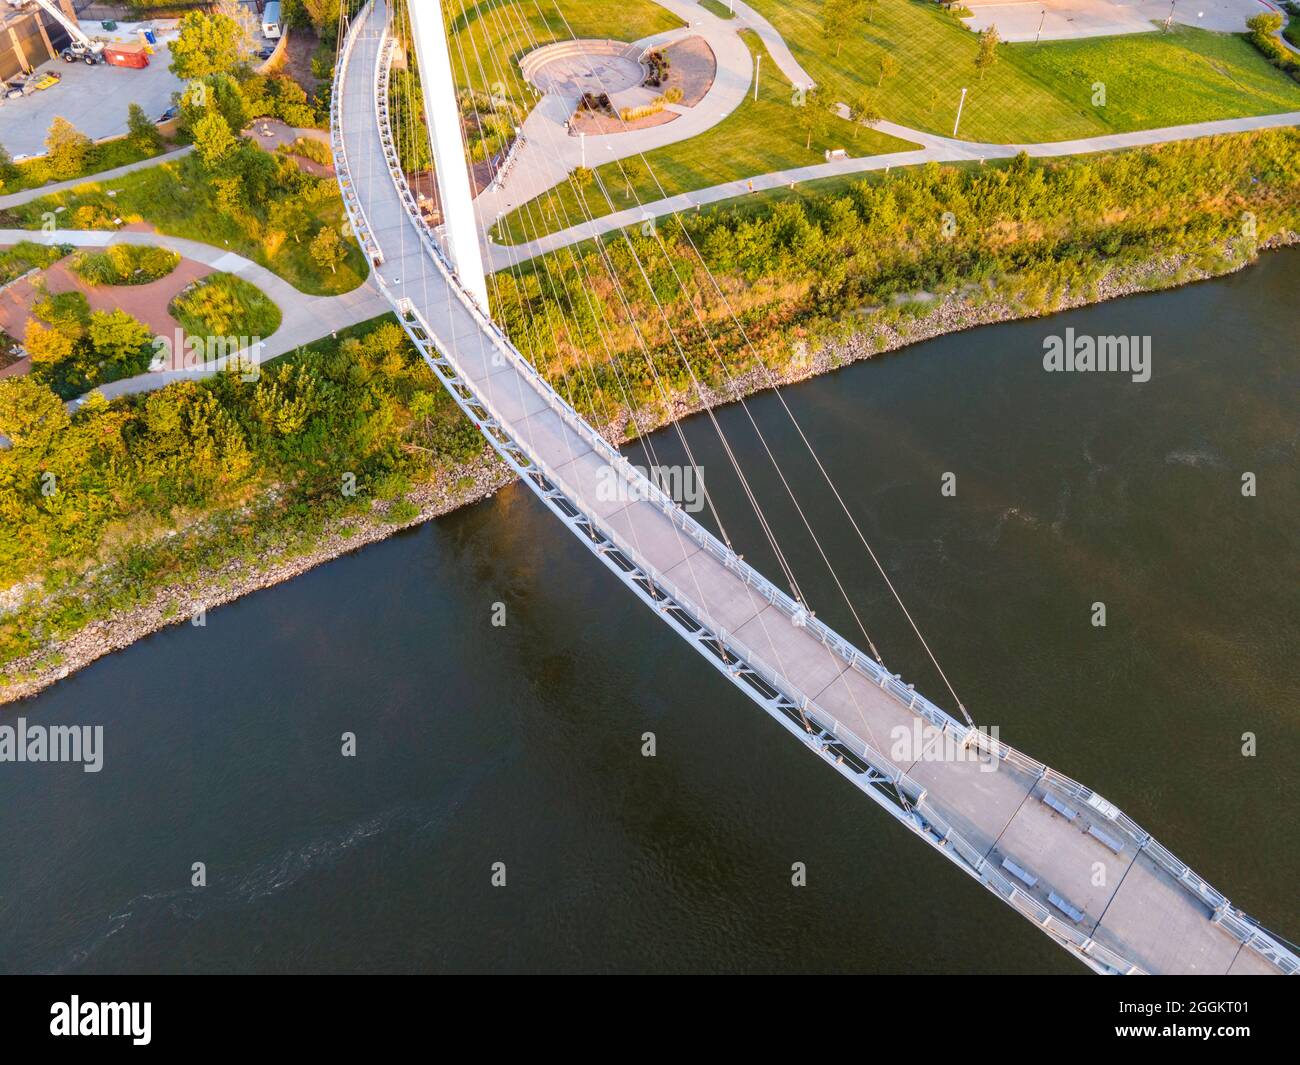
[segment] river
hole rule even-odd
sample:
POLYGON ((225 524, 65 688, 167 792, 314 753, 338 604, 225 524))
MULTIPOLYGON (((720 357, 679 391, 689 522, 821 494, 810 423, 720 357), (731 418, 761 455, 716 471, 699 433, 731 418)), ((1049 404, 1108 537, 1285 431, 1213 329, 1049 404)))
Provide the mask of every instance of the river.
MULTIPOLYGON (((103 725, 103 771, 64 764, 0 764, 0 971, 680 971, 1081 972, 1083 967, 830 772, 652 616, 518 485, 485 502, 358 552, 115 653, 0 715, 3 723, 103 725), (791 886, 793 862, 806 863, 807 887, 791 886), (655 733, 656 757, 642 757, 643 733, 655 733), (341 756, 344 733, 356 735, 356 757, 341 756)), ((1230 278, 938 339, 789 388, 784 393, 976 721, 1114 801, 1243 908, 1283 935, 1299 939, 1300 823, 1293 804, 1300 773, 1300 572, 1297 399, 1300 395, 1300 250, 1283 251, 1230 278), (1088 334, 1151 336, 1152 377, 1043 372, 1044 337, 1088 334)), ((943 706, 953 704, 770 394, 748 402, 887 664, 943 706)), ((818 615, 852 638, 860 634, 765 461, 739 406, 719 413, 818 615)), ((749 560, 776 574, 705 417, 685 425, 730 534, 749 560)), ((671 429, 652 438, 660 461, 674 462, 680 447, 671 429)))

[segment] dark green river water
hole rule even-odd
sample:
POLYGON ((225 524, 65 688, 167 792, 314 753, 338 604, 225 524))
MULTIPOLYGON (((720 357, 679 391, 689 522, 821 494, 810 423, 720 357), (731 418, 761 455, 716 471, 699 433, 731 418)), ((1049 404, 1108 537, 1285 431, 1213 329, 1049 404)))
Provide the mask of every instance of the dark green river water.
MULTIPOLYGON (((0 969, 7 971, 660 971, 1077 972, 1081 966, 824 767, 634 600, 524 489, 515 486, 487 502, 332 563, 110 656, 0 716, 0 723, 103 725, 104 768, 91 775, 72 765, 0 764, 0 969), (342 733, 356 733, 357 757, 340 757, 342 733), (657 734, 658 757, 640 756, 644 732, 657 734), (807 887, 790 885, 794 861, 807 863, 807 887), (191 887, 192 863, 206 863, 207 887, 191 887), (495 602, 506 604, 506 626, 490 625, 495 602), (495 862, 505 863, 506 886, 490 883, 495 862)), ((1300 394, 1300 251, 1283 251, 1228 279, 1055 316, 949 336, 788 389, 785 394, 977 722, 1113 800, 1242 907, 1288 938, 1300 940, 1300 827, 1295 796, 1300 764, 1297 413, 1300 394), (1152 378, 1043 372, 1043 340, 1069 327, 1077 334, 1151 336, 1152 378), (1106 627, 1090 624, 1094 602, 1106 603, 1106 627), (1242 496, 1242 473, 1256 474, 1257 495, 1242 496), (956 473, 956 496, 940 494, 944 472, 956 473), (1256 756, 1241 755, 1245 732, 1256 736, 1256 756)), ((951 702, 771 395, 749 401, 888 665, 944 706, 951 702)), ((737 406, 719 414, 819 615, 851 637, 856 630, 737 406)), ((748 559, 774 574, 706 419, 686 427, 731 534, 748 559)), ((673 433, 654 438, 661 462, 680 455, 673 433)))

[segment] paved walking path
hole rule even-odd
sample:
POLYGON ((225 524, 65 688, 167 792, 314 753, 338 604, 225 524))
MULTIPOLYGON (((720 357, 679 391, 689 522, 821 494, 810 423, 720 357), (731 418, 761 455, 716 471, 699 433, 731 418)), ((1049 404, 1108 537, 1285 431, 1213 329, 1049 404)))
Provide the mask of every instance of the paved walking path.
POLYGON ((109 181, 126 175, 132 172, 152 167, 182 158, 193 151, 192 144, 177 149, 105 171, 65 181, 0 196, 0 209, 15 207, 49 195, 74 189, 87 183, 109 181))
POLYGON ((729 23, 752 29, 760 38, 769 55, 787 79, 796 87, 813 88, 816 83, 798 62, 782 36, 770 22, 752 7, 740 0, 721 0, 730 4, 734 9, 736 18, 729 23))
MULTIPOLYGON (((741 28, 753 29, 784 76, 795 86, 815 84, 774 26, 743 0, 734 0, 735 19, 721 19, 690 0, 654 0, 689 24, 636 43, 660 45, 687 36, 702 36, 713 50, 718 67, 714 85, 696 108, 681 111, 679 119, 661 126, 582 139, 569 137, 563 123, 572 113, 576 101, 552 95, 544 96, 523 125, 525 141, 503 188, 484 191, 474 203, 481 232, 486 235, 498 219, 561 183, 580 165, 592 168, 701 134, 731 113, 745 97, 755 75, 750 55, 737 31, 741 28)), ((1300 111, 1105 135, 1076 140, 1030 144, 993 144, 956 140, 882 120, 874 129, 920 145, 918 149, 863 158, 847 159, 759 175, 661 199, 620 211, 521 244, 499 245, 485 240, 485 260, 491 270, 502 270, 538 255, 657 217, 803 181, 930 162, 974 161, 1012 157, 1022 151, 1034 157, 1070 156, 1182 140, 1217 134, 1300 124, 1300 111)))
POLYGON ((843 159, 741 179, 665 198, 620 211, 523 243, 512 245, 487 244, 486 251, 490 270, 502 270, 534 257, 657 217, 680 212, 762 191, 789 186, 793 183, 932 162, 949 162, 1009 158, 1022 152, 1040 158, 1077 155, 1198 138, 1211 135, 1300 125, 1300 111, 1232 119, 1098 136, 1076 140, 1030 144, 990 144, 960 141, 918 131, 883 120, 873 128, 923 145, 920 149, 870 157, 843 159))
MULTIPOLYGON (((28 230, 0 229, 0 247, 23 240, 97 248, 119 243, 163 247, 218 271, 234 274, 257 286, 278 305, 282 313, 281 327, 262 344, 258 360, 265 361, 319 339, 339 329, 390 311, 389 305, 370 280, 351 292, 336 296, 307 295, 271 271, 242 256, 196 241, 153 232, 60 231, 50 234, 28 230)), ((212 369, 154 371, 102 385, 98 390, 110 399, 127 394, 152 391, 179 380, 202 379, 219 371, 212 369)))
POLYGON ((569 174, 580 166, 595 167, 700 135, 728 116, 742 103, 753 78, 753 63, 748 48, 736 32, 736 20, 723 20, 690 0, 654 0, 688 25, 636 41, 640 47, 663 47, 688 37, 701 36, 713 51, 717 67, 714 80, 704 98, 695 107, 676 109, 678 117, 670 122, 640 130, 582 137, 570 136, 564 122, 573 114, 578 98, 546 94, 530 112, 522 127, 523 142, 502 188, 490 187, 475 199, 476 214, 482 232, 491 228, 497 219, 566 180, 569 174))

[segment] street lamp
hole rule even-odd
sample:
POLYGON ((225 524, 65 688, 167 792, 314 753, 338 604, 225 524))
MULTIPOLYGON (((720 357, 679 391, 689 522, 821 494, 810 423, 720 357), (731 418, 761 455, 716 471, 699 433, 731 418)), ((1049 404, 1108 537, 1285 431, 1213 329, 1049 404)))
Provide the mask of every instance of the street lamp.
POLYGON ((963 87, 961 91, 961 97, 959 101, 959 105, 952 135, 956 138, 961 116, 962 110, 967 92, 967 88, 963 87))
POLYGON ((1041 13, 1040 22, 1036 36, 1036 44, 1040 42, 1041 38, 1041 33, 1045 19, 1046 10, 1044 8, 1041 13))

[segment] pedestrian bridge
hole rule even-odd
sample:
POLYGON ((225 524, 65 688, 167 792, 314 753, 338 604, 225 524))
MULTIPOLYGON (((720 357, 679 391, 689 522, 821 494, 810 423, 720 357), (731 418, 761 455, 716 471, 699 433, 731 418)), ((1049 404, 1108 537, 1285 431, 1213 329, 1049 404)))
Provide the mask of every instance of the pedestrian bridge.
POLYGON ((340 47, 332 108, 332 146, 349 222, 376 268, 377 281, 431 369, 495 449, 562 524, 677 634, 813 753, 907 829, 1089 966, 1101 973, 1297 973, 1300 959, 1112 804, 1088 788, 949 715, 822 623, 734 553, 651 483, 550 387, 479 304, 421 218, 397 162, 388 116, 387 83, 392 54, 389 0, 373 0, 355 17, 340 47), (894 744, 898 728, 917 742, 894 744))

